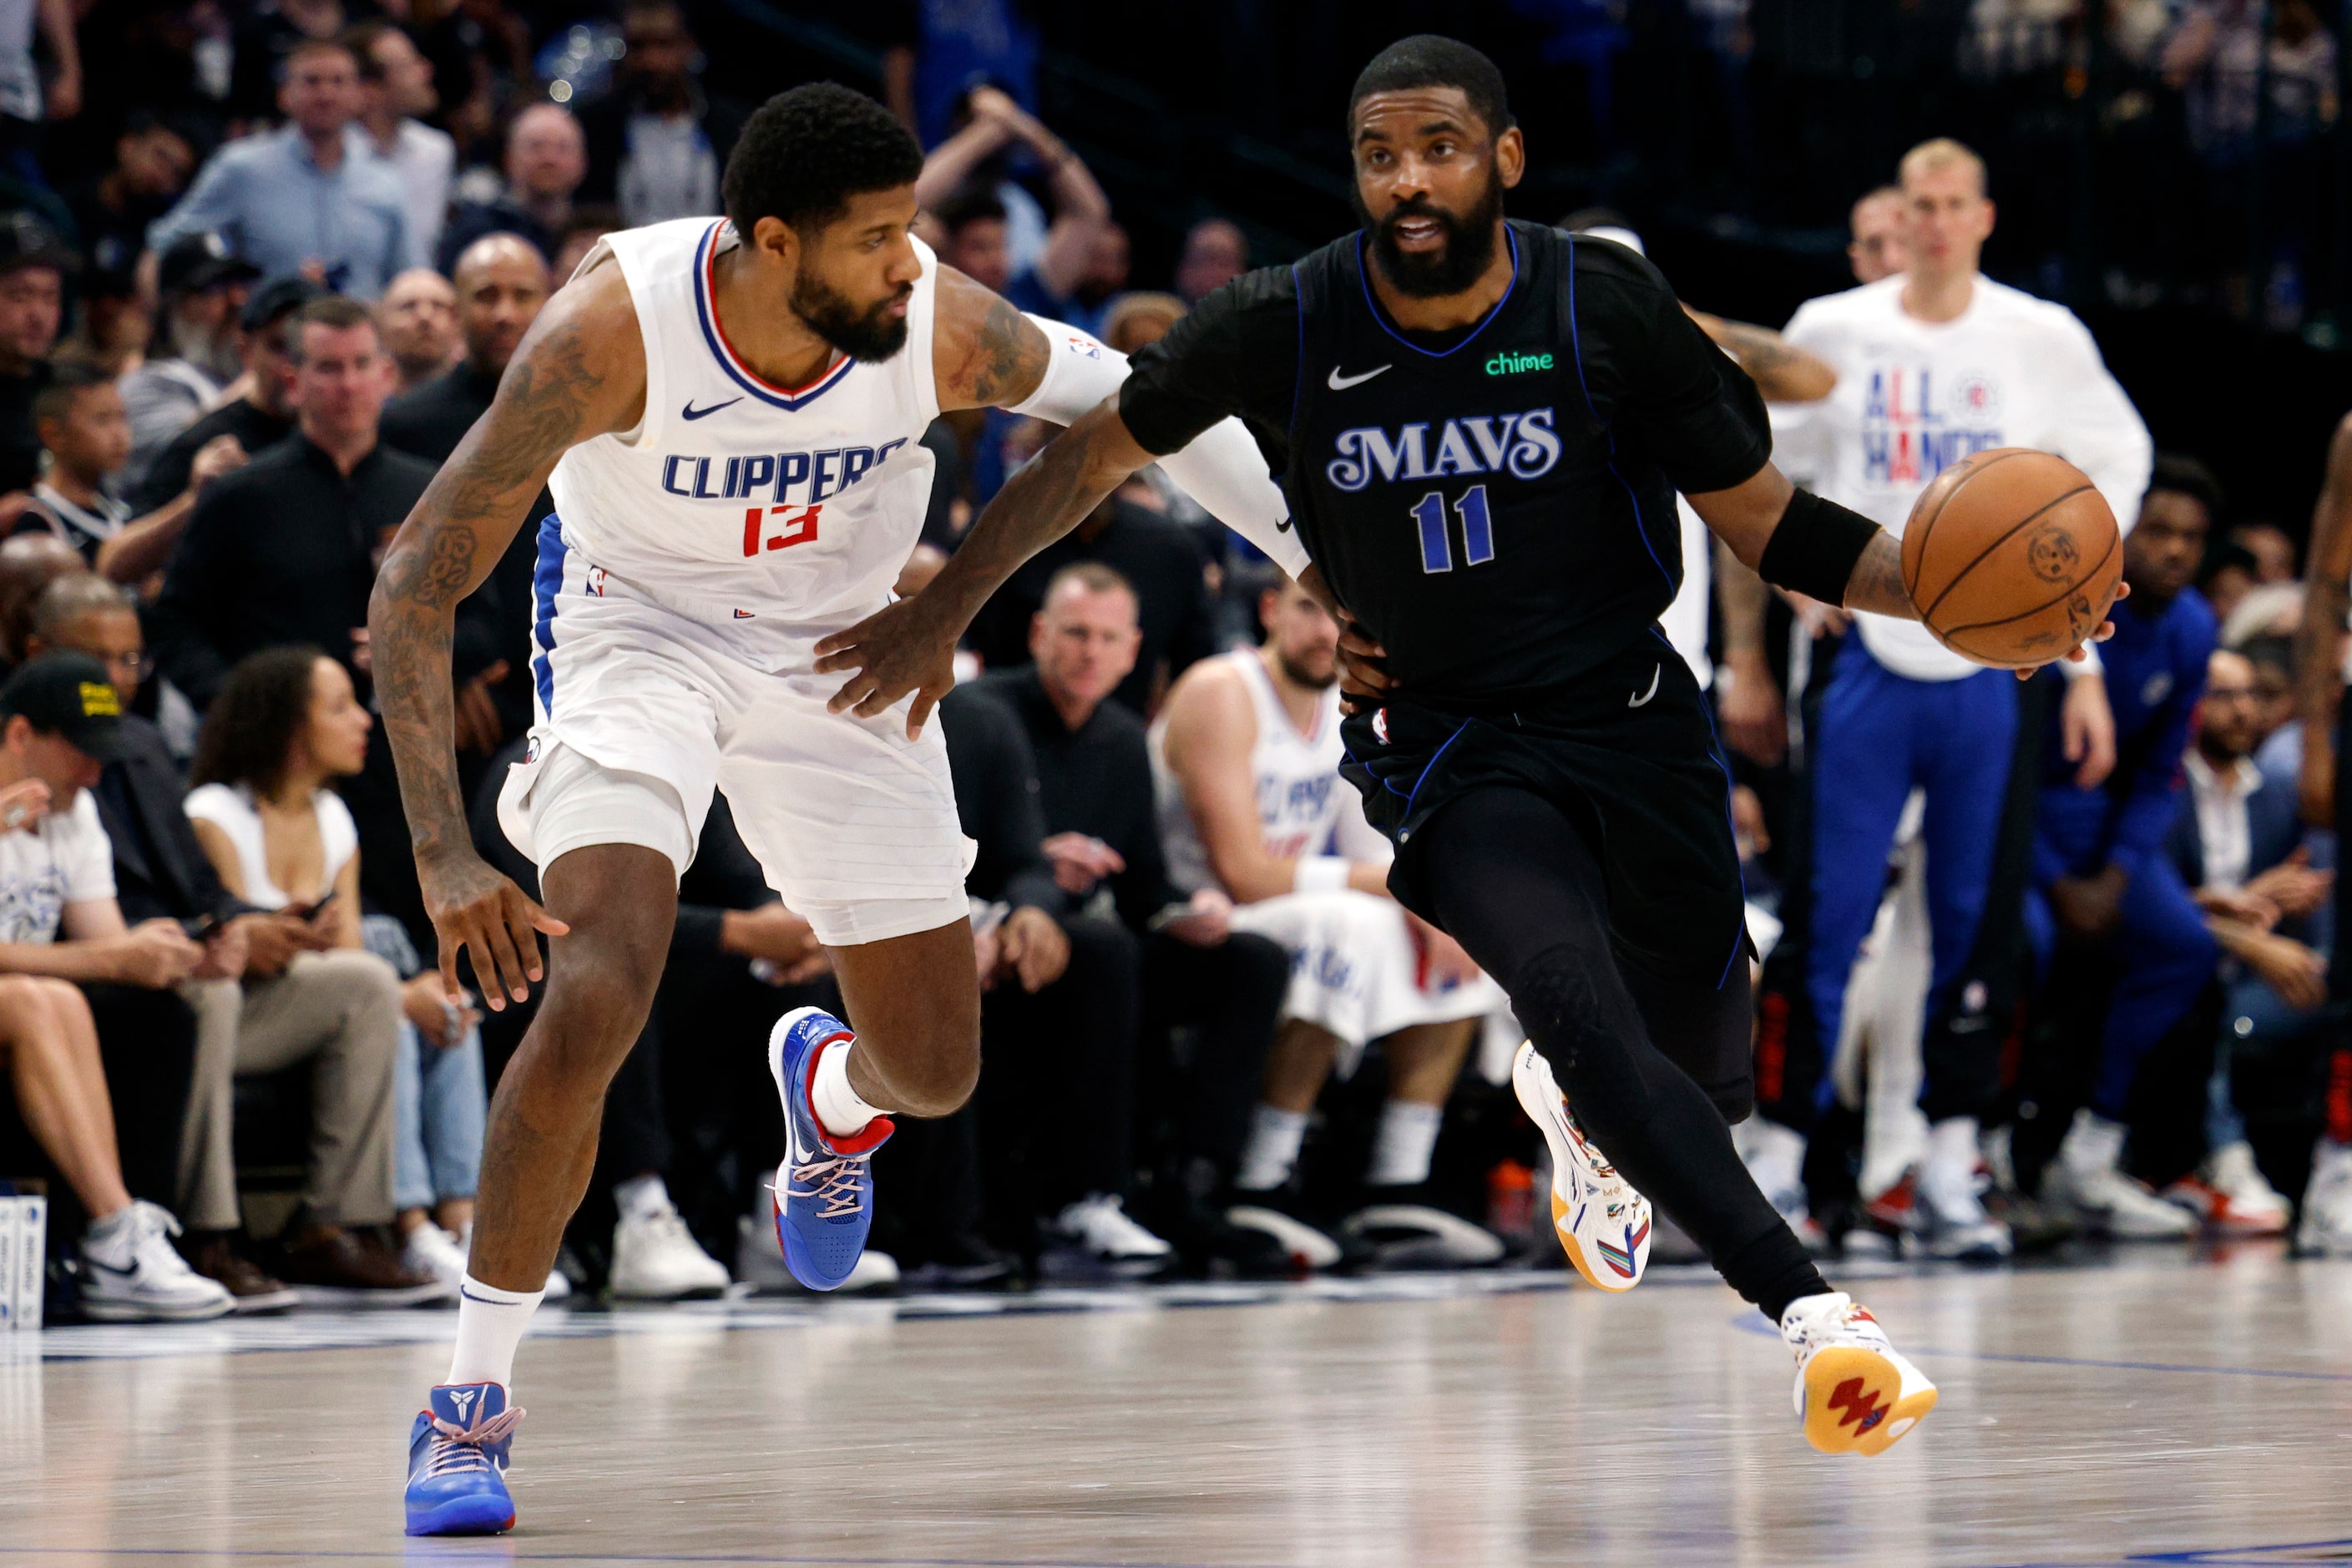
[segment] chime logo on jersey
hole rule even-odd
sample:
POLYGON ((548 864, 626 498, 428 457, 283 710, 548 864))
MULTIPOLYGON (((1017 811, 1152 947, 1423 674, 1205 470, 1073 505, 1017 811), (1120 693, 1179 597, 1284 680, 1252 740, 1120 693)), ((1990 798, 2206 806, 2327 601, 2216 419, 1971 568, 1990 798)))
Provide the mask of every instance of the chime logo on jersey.
POLYGON ((1997 384, 1982 374, 1969 374, 1939 383, 1932 371, 1897 365, 1872 370, 1866 386, 1862 431, 1865 480, 1885 485, 1923 484, 1950 466, 1979 451, 2004 445, 1999 421, 2001 401, 1997 384))
POLYGON ((1550 406, 1512 414, 1449 419, 1439 425, 1414 423, 1392 431, 1380 426, 1352 427, 1340 432, 1334 442, 1338 456, 1327 465, 1327 478, 1336 488, 1348 492, 1362 491, 1373 479, 1418 481, 1445 476, 1503 473, 1530 480, 1551 471, 1562 453, 1550 406))

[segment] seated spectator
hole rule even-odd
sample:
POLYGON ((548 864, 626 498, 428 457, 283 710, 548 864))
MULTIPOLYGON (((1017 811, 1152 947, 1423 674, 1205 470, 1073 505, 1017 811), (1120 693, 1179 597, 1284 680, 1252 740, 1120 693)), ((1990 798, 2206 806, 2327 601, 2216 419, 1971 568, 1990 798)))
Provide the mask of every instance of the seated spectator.
POLYGON ((396 372, 395 394, 404 394, 445 373, 453 363, 458 350, 456 298, 449 280, 427 267, 408 269, 394 280, 376 307, 381 339, 396 372))
POLYGON ((2206 1121, 2207 1154, 2193 1174, 2168 1189, 2167 1195, 2222 1232, 2243 1235, 2282 1235, 2290 1222, 2289 1204, 2267 1182, 2257 1165, 2235 1098, 2232 1055, 2314 1040, 2326 994, 2326 963, 2309 922, 2326 907, 2334 873, 2311 868, 2291 775, 2279 784, 2265 779, 2250 756, 2262 728, 2260 696, 2248 658, 2219 648, 2210 657, 2195 742, 2183 759, 2189 795, 2172 825, 2167 846, 2174 866, 2191 889, 2223 953, 2221 973, 2226 994, 2206 1121))
POLYGON ((0 832, 0 1040, 5 1040, 19 1111, 89 1219, 80 1241, 79 1300, 86 1314, 109 1321, 213 1318, 232 1310, 226 1289, 193 1272, 170 1244, 180 1225, 157 1201, 168 1192, 191 1057, 187 1044, 151 1034, 135 1041, 136 1061, 127 1072, 106 1058, 131 1054, 132 1042, 110 1052, 98 994, 138 990, 184 1008, 166 988, 201 972, 208 955, 171 920, 150 920, 130 928, 114 899, 110 851, 89 786, 120 747, 120 702, 102 665, 78 654, 56 653, 25 665, 0 689, 0 793, 34 814, 0 832), (119 1091, 137 1086, 135 1101, 119 1091))
MULTIPOLYGON (((454 277, 463 356, 454 367, 388 405, 383 416, 383 439, 390 446, 439 465, 488 408, 509 359, 549 297, 548 272, 538 252, 513 234, 491 234, 473 243, 457 259, 454 277)), ((534 721, 530 684, 531 584, 538 557, 538 526, 553 507, 544 489, 476 598, 500 607, 494 615, 468 616, 467 629, 493 635, 490 644, 456 656, 474 674, 458 689, 457 719, 458 751, 486 758, 534 721)))
MULTIPOLYGON (((455 1292, 419 1247, 397 1258, 360 1233, 394 1218, 394 1178, 398 1115, 395 1072, 404 1015, 428 1019, 437 1037, 446 1023, 437 973, 404 988, 389 963, 362 949, 357 829, 341 800, 325 786, 362 768, 371 721, 342 667, 310 647, 272 647, 239 661, 206 718, 184 809, 204 854, 229 895, 278 917, 282 943, 263 949, 277 968, 208 997, 208 1014, 229 1039, 233 1073, 275 1072, 301 1060, 313 1060, 311 1155, 299 1217, 281 1255, 284 1274, 313 1304, 371 1307, 407 1306, 455 1292)), ((227 1152, 229 1096, 219 1084, 200 1124, 223 1155, 227 1152)), ((476 1039, 474 1136, 479 1138, 479 1054, 476 1039)))
POLYGON ((2295 720, 2294 642, 2290 637, 2264 636, 2250 638, 2240 650, 2252 665, 2256 723, 2254 759, 2265 780, 2284 783, 2291 794, 2300 771, 2302 731, 2295 720))
POLYGON ((569 281, 604 237, 623 226, 618 210, 605 205, 593 205, 576 207, 568 222, 562 226, 550 272, 554 287, 569 281))
POLYGON ((290 49, 277 101, 289 122, 282 130, 224 145, 208 162, 181 201, 149 230, 148 245, 160 253, 184 234, 211 230, 266 274, 298 273, 358 299, 374 300, 398 273, 425 259, 408 230, 405 193, 395 174, 348 133, 360 111, 360 91, 354 50, 341 40, 305 38, 290 49))
POLYGON ((2292 538, 2274 522, 2248 522, 2233 526, 2227 535, 2229 542, 2245 551, 2253 559, 2255 582, 2259 584, 2290 584, 2298 581, 2297 549, 2292 538))
MULTIPOLYGON (((63 276, 77 266, 76 259, 46 225, 26 212, 0 213, 0 496, 20 495, 30 490, 39 473, 39 447, 33 422, 33 402, 51 376, 48 358, 62 328, 63 276)), ((0 510, 0 524, 11 515, 0 510)))
POLYGON ((1160 341, 1189 310, 1183 300, 1172 294, 1152 291, 1134 291, 1119 295, 1104 312, 1098 334, 1108 345, 1129 356, 1160 341))
POLYGON ((2251 553, 2240 546, 2225 542, 2210 547, 2200 570, 2198 585, 2220 621, 2232 616, 2257 584, 2257 563, 2251 553))
POLYGON ((132 272, 145 248, 148 226, 163 216, 185 187, 198 163, 196 148, 184 129, 144 108, 131 111, 113 142, 113 163, 74 190, 68 198, 79 239, 94 271, 116 273, 132 272))
POLYGON ((154 331, 154 321, 133 276, 126 272, 92 272, 88 274, 80 289, 75 330, 58 344, 58 357, 78 359, 118 378, 135 373, 144 365, 154 331))
POLYGON ((58 577, 88 570, 80 555, 70 545, 45 531, 0 540, 0 678, 26 660, 34 608, 43 591, 58 577))
MULTIPOLYGON (((1381 1230, 1422 1232, 1456 1263, 1491 1263, 1502 1251, 1494 1237, 1430 1204, 1425 1191, 1444 1106, 1484 1017, 1508 1003, 1450 938, 1399 906, 1387 893, 1388 844, 1364 822, 1356 792, 1341 779, 1337 623, 1311 595, 1286 581, 1261 596, 1264 645, 1202 661, 1179 681, 1153 733, 1160 778, 1160 831, 1178 889, 1217 889, 1234 900, 1233 927, 1277 942, 1291 958, 1289 991, 1230 1197, 1234 1205, 1266 1209, 1293 1179, 1310 1111, 1334 1067, 1349 1074, 1376 1039, 1388 1064, 1389 1091, 1357 1210, 1383 1205, 1381 1230)), ((1340 1248, 1326 1244, 1317 1261, 1338 1262, 1340 1248)))
POLYGON ((176 545, 202 489, 236 466, 236 453, 217 446, 200 455, 191 470, 189 488, 156 510, 138 518, 111 490, 131 445, 130 426, 116 382, 90 366, 69 363, 60 367, 35 403, 36 427, 47 460, 46 476, 33 486, 32 503, 15 524, 18 532, 42 529, 73 547, 90 566, 111 581, 134 584, 159 571, 176 545))
POLYGON ((241 375, 230 384, 226 400, 173 437, 157 455, 131 499, 135 509, 150 512, 188 489, 195 459, 215 443, 227 437, 238 459, 250 458, 288 436, 295 426, 287 400, 292 377, 285 342, 287 319, 323 291, 307 279, 296 277, 272 279, 251 291, 239 315, 241 375))
POLYGON ((503 189, 491 198, 462 201, 454 208, 436 252, 437 265, 446 272, 453 271, 457 258, 478 239, 495 232, 519 235, 552 263, 573 216, 572 199, 587 172, 586 148, 580 122, 568 109, 541 102, 521 110, 509 128, 505 147, 503 189))
POLYGON ((171 353, 148 359, 122 379, 121 398, 130 420, 131 449, 124 474, 125 487, 135 489, 163 447, 220 400, 227 385, 240 372, 237 318, 257 270, 230 251, 219 236, 201 231, 180 237, 163 254, 158 269, 163 337, 171 353))
POLYGON ((670 0, 626 0, 621 15, 625 48, 611 91, 582 107, 579 119, 586 138, 587 171, 581 199, 617 206, 626 226, 639 226, 673 218, 718 215, 721 211, 719 177, 748 113, 738 105, 708 94, 700 79, 700 52, 681 7, 670 0))
MULTIPOLYGON (((1112 695, 1136 718, 1150 717, 1175 678, 1198 659, 1216 651, 1215 619, 1202 556, 1185 528, 1114 494, 1070 532, 1030 559, 998 590, 975 618, 965 642, 989 669, 1014 667, 1030 658, 1032 626, 1044 604, 1047 586, 1066 567, 1084 563, 1106 566, 1126 582, 1140 602, 1140 643, 1132 669, 1112 695)), ((1031 421, 1045 435, 1051 428, 1031 421)))
POLYGON ((969 94, 970 119, 963 128, 929 154, 916 187, 918 204, 940 211, 950 232, 953 253, 945 259, 1020 308, 1091 331, 1102 300, 1118 285, 1099 291, 1090 306, 1078 299, 1082 285, 1101 281, 1095 264, 1111 219, 1109 202, 1084 163, 1061 140, 999 89, 980 86, 969 94), (1004 183, 1007 156, 1015 150, 1026 151, 1047 171, 1054 216, 1043 247, 1033 265, 1017 266, 1005 240, 1006 210, 996 188, 1004 183))
POLYGON ((209 706, 236 662, 259 648, 289 644, 316 645, 351 670, 358 669, 377 549, 409 512, 433 474, 434 465, 379 444, 378 424, 392 373, 367 306, 333 295, 303 306, 289 331, 298 434, 205 488, 149 619, 161 668, 200 710, 209 706))
POLYGON ((2101 648, 2116 724, 2117 764, 2101 786, 2083 789, 2064 754, 2055 703, 2043 743, 2043 767, 2026 925, 2036 953, 2046 966, 2061 935, 2106 951, 2120 972, 2104 1019, 2090 1102, 2080 1109, 2041 1182, 2044 1199, 2071 1206, 2086 1227, 2122 1238, 2159 1238, 2192 1233, 2196 1221, 2126 1173, 2124 1115, 2142 1063, 2214 977, 2218 952, 2204 918, 2162 845, 2179 809, 2177 784, 2191 716, 2217 634, 2213 612, 2190 585, 2207 540, 2204 508, 2174 506, 2159 475, 2125 545, 2124 574, 2131 595, 2115 607, 2115 637, 2101 648))
POLYGON ((1209 293, 1249 269, 1247 240, 1237 225, 1223 218, 1213 218, 1200 222, 1188 231, 1174 275, 1172 290, 1190 305, 1196 305, 1209 293))
POLYGON ((456 161, 456 143, 448 133, 422 121, 438 107, 432 68, 405 32, 387 22, 368 22, 347 36, 355 51, 360 88, 358 126, 368 150, 395 174, 405 195, 409 236, 417 256, 436 256, 447 209, 456 161))

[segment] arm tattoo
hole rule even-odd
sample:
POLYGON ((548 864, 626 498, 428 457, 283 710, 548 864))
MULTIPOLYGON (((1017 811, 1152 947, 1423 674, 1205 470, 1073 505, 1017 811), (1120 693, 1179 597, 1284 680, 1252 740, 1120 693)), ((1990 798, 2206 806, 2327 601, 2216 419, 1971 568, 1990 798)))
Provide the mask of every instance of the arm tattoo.
POLYGON ((970 406, 1000 406, 1008 402, 1018 402, 1034 393, 1044 374, 1048 352, 1043 335, 1020 311, 1003 300, 992 297, 973 343, 959 371, 960 390, 970 406))
POLYGON ((1921 618, 1903 581, 1900 545, 1893 534, 1882 530, 1871 539, 1850 576, 1843 600, 1844 607, 1909 620, 1921 618))
POLYGON ((577 323, 564 323, 511 366, 495 403, 434 479, 395 539, 371 598, 371 647, 379 707, 395 759, 405 812, 421 861, 470 843, 454 751, 451 637, 455 606, 479 584, 527 513, 553 458, 576 440, 600 375, 588 364, 586 344, 577 323))

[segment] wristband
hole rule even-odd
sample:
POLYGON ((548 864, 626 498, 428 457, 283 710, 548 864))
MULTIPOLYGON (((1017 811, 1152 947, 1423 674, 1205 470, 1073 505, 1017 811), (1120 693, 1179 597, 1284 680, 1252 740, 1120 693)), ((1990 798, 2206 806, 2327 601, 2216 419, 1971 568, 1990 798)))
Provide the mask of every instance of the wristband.
POLYGON ((1874 537, 1881 531, 1878 525, 1863 516, 1800 488, 1792 495, 1758 563, 1759 575, 1767 583, 1842 607, 1855 565, 1874 537))
POLYGON ((1343 890, 1348 888, 1351 864, 1348 858, 1333 856, 1302 856, 1296 859, 1293 891, 1302 893, 1343 890))

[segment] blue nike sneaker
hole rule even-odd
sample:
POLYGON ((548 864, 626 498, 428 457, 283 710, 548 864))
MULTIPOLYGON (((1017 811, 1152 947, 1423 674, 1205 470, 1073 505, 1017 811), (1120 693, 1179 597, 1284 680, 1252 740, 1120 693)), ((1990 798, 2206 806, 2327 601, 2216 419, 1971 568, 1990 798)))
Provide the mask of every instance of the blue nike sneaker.
POLYGON ((769 1052, 772 1072, 782 1098, 788 1139, 787 1155, 775 1178, 777 1227, 783 1258, 793 1278, 811 1290, 830 1291, 847 1282, 863 1252, 872 1220, 870 1157, 895 1130, 889 1118, 877 1116, 856 1135, 831 1134, 817 1118, 810 1100, 814 1075, 824 1048, 854 1035, 844 1022, 819 1008, 802 1007, 784 1014, 772 1031, 769 1052))
POLYGON ((511 1529, 515 1521, 514 1506, 505 1480, 513 1431, 526 1412, 519 1407, 509 1410, 507 1390, 495 1383, 434 1386, 426 1409, 419 1413, 412 1431, 406 1493, 406 1534, 413 1536, 495 1534, 511 1529))

